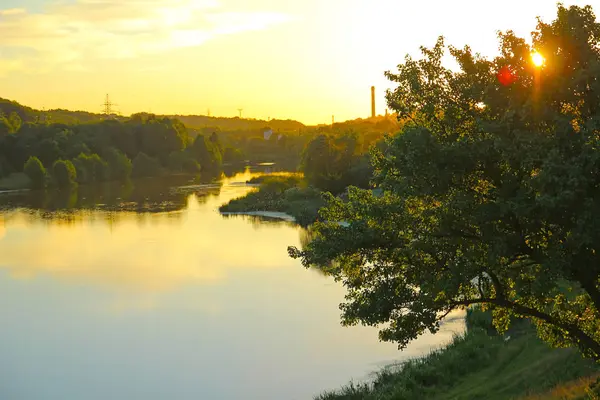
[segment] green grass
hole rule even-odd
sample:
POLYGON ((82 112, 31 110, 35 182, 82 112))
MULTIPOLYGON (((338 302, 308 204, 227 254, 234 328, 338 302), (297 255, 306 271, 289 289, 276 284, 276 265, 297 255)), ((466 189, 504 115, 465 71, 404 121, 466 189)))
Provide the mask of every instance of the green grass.
POLYGON ((448 346, 421 359, 410 361, 395 369, 385 369, 379 372, 371 384, 351 384, 338 391, 319 395, 316 400, 410 400, 414 399, 453 400, 481 399, 492 400, 521 399, 527 396, 548 393, 559 385, 597 374, 600 368, 591 361, 582 359, 576 349, 552 349, 538 339, 532 327, 525 321, 517 321, 509 333, 511 339, 505 342, 504 337, 496 334, 490 334, 489 318, 480 311, 470 311, 467 320, 468 329, 465 335, 457 338, 448 346))
POLYGON ((235 199, 220 207, 221 212, 275 211, 287 213, 295 218, 297 223, 303 226, 307 226, 314 222, 317 218, 319 209, 325 204, 319 191, 306 185, 302 177, 295 175, 290 176, 267 176, 255 178, 247 183, 260 184, 259 189, 249 193, 243 197, 235 199))
POLYGON ((0 179, 0 190, 15 190, 28 189, 32 183, 25 173, 13 173, 8 176, 0 179))

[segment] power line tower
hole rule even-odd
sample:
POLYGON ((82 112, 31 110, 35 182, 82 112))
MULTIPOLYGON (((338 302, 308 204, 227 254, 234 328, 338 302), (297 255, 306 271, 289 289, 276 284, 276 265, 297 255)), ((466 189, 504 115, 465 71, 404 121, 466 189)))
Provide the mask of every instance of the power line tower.
POLYGON ((241 108, 238 109, 239 115, 240 120, 242 117, 242 113, 243 109, 241 108))
POLYGON ((106 117, 110 117, 111 115, 115 113, 114 108, 112 108, 118 104, 116 104, 110 101, 109 95, 107 93, 105 101, 103 104, 103 115, 104 113, 106 117))

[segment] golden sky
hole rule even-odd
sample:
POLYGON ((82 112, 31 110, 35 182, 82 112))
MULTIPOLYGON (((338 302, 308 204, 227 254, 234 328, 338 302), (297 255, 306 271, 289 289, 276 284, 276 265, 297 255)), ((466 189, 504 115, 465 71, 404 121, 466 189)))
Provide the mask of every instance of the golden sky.
MULTIPOLYGON (((433 45, 437 36, 443 34, 450 44, 461 46, 469 44, 474 50, 492 56, 497 49, 496 30, 512 29, 524 37, 534 29, 536 15, 550 21, 555 15, 556 2, 552 0, 423 0, 417 1, 395 0, 0 0, 0 97, 9 98, 36 108, 65 108, 100 112, 105 93, 109 93, 122 115, 145 110, 162 114, 206 114, 208 108, 214 116, 235 116, 242 107, 244 117, 296 119, 308 124, 329 122, 334 114, 337 121, 369 116, 370 110, 370 85, 377 86, 377 112, 385 112, 384 89, 389 86, 382 73, 393 68, 408 54, 418 55, 418 45, 433 45)), ((596 0, 571 0, 564 4, 593 5, 596 0)))

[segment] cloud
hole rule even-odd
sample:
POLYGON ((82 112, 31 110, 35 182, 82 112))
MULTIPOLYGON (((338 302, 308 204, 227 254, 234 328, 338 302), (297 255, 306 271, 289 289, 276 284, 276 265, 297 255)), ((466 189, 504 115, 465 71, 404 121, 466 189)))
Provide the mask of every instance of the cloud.
POLYGON ((14 8, 12 9, 0 10, 0 17, 3 16, 10 16, 14 15, 25 14, 26 12, 26 10, 22 8, 14 8))
MULTIPOLYGON (((73 63, 90 62, 96 59, 123 59, 163 53, 178 48, 198 46, 221 35, 235 34, 247 31, 262 30, 290 20, 289 16, 281 13, 257 11, 231 12, 217 0, 79 0, 72 4, 55 4, 47 6, 43 13, 31 13, 24 9, 0 10, 0 47, 13 49, 11 56, 6 62, 20 62, 30 65, 43 65, 45 69, 64 66, 73 63)), ((15 64, 0 65, 0 73, 13 70, 15 64)))

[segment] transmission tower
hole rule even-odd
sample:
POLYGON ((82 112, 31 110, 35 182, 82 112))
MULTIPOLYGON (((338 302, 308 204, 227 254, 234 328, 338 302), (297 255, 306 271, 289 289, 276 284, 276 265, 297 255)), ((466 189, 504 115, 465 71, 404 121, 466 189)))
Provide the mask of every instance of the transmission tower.
POLYGON ((113 114, 115 112, 114 111, 113 107, 118 105, 110 101, 109 95, 107 93, 105 101, 103 105, 103 112, 107 117, 113 114))
POLYGON ((240 120, 242 117, 242 113, 243 109, 241 108, 239 110, 238 108, 239 115, 240 120))

